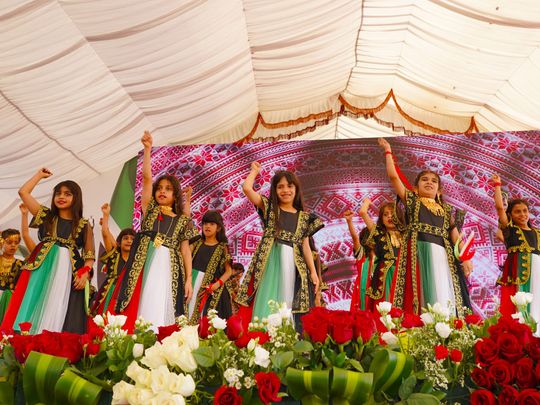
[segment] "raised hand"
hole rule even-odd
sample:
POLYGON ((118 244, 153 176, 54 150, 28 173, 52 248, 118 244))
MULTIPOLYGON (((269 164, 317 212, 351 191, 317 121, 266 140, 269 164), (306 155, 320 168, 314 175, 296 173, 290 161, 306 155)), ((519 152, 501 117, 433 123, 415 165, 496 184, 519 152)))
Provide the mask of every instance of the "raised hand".
POLYGON ((104 203, 101 207, 101 210, 104 216, 109 216, 111 211, 111 208, 109 204, 108 203, 104 203))
POLYGON ((38 170, 37 175, 41 178, 47 178, 51 176, 52 176, 52 172, 48 169, 43 167, 38 170))
POLYGON ((141 142, 146 150, 146 148, 149 148, 149 150, 152 146, 153 142, 153 138, 149 131, 145 131, 142 137, 141 138, 141 142))
POLYGON ((260 173, 261 168, 261 164, 259 162, 255 161, 251 163, 251 171, 257 173, 257 174, 260 173))
POLYGON ((385 152, 391 152, 391 147, 389 143, 386 139, 382 138, 379 138, 378 141, 379 146, 381 146, 385 152))
POLYGON ((348 209, 344 212, 344 214, 343 215, 347 222, 352 221, 353 215, 354 217, 354 212, 352 210, 348 209))
POLYGON ((501 179, 499 175, 495 173, 493 174, 491 180, 492 178, 493 183, 497 184, 497 182, 500 186, 501 182, 501 179))
POLYGON ((365 198, 363 201, 361 206, 358 212, 359 214, 360 215, 368 213, 369 206, 373 203, 372 202, 369 198, 365 198))
POLYGON ((191 186, 187 186, 185 187, 184 187, 182 191, 183 191, 185 199, 188 200, 190 200, 192 194, 192 190, 193 190, 191 186))
POLYGON ((25 216, 28 215, 28 210, 25 204, 23 203, 22 202, 19 206, 19 211, 20 209, 21 214, 25 216))

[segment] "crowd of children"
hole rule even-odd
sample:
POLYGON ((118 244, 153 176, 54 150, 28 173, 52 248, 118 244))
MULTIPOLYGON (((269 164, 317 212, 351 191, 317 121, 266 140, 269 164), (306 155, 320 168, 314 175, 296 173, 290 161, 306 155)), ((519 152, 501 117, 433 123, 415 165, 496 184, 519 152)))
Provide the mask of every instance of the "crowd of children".
MULTIPOLYGON (((42 168, 20 188, 21 230, 7 229, 0 234, 0 329, 18 331, 20 322, 31 322, 31 334, 45 330, 84 333, 88 316, 109 312, 127 315, 129 330, 140 315, 156 327, 173 324, 178 316, 185 315, 194 325, 213 308, 224 319, 236 313, 261 319, 269 315, 268 301, 286 302, 296 316, 316 305, 324 305, 324 267, 312 236, 324 226, 320 218, 305 209, 300 180, 291 171, 279 171, 272 177, 269 196, 258 193, 253 186, 262 166, 254 161, 243 184, 244 195, 254 204, 263 226, 263 234, 248 268, 233 262, 229 249, 225 222, 218 211, 205 211, 198 231, 191 218, 190 189, 184 196, 177 178, 166 174, 154 180, 151 168, 152 135, 146 131, 141 140, 143 147, 142 219, 140 232, 124 228, 115 239, 109 228, 110 205, 102 205, 101 231, 105 253, 100 259, 108 276, 88 303, 89 285, 96 257, 92 226, 83 216, 82 191, 74 181, 62 181, 54 187, 50 207, 42 206, 31 194, 38 181, 52 176, 50 169, 42 168), (14 256, 22 239, 30 253, 24 261, 14 256), (38 228, 39 244, 32 241, 28 227, 38 228), (28 212, 34 216, 28 225, 28 212)), ((351 310, 374 310, 380 301, 389 301, 408 312, 419 313, 422 307, 439 302, 452 308, 460 316, 470 305, 467 278, 473 270, 470 257, 455 257, 465 242, 460 237, 463 216, 444 200, 442 180, 437 173, 428 170, 420 172, 411 187, 396 168, 390 144, 381 138, 379 144, 384 152, 386 171, 397 200, 380 204, 377 221, 369 215, 370 199, 364 199, 358 214, 366 225, 359 235, 353 225, 354 212, 348 210, 344 214, 352 240, 357 270, 351 293, 351 310)), ((540 231, 530 224, 527 201, 514 198, 504 207, 500 176, 493 175, 494 197, 500 228, 499 236, 509 252, 498 282, 501 287, 501 312, 511 314, 515 309, 509 298, 519 290, 534 293, 529 313, 540 322, 540 231)))

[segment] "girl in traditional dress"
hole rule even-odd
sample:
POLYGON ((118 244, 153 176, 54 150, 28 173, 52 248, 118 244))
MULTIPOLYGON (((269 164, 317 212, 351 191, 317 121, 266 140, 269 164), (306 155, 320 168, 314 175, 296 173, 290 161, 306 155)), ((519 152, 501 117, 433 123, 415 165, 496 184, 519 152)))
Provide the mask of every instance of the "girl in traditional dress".
POLYGON ((141 140, 144 147, 142 175, 143 179, 141 205, 143 216, 140 232, 136 235, 126 267, 126 272, 120 283, 116 305, 116 311, 128 316, 126 328, 131 330, 137 317, 141 316, 153 324, 154 329, 174 323, 176 317, 187 313, 187 305, 192 295, 192 283, 185 280, 192 280, 192 263, 188 240, 197 235, 191 219, 182 213, 182 195, 179 182, 174 176, 166 175, 161 176, 152 184, 151 156, 152 138, 149 132, 145 132, 141 140))
POLYGON ((507 248, 508 254, 504 264, 502 274, 497 282, 501 287, 501 301, 500 310, 503 315, 510 315, 516 312, 516 308, 509 298, 519 291, 533 293, 533 300, 529 307, 529 313, 536 322, 540 324, 540 230, 532 226, 529 217, 529 205, 527 201, 522 199, 512 199, 508 201, 508 207, 504 209, 501 187, 502 183, 499 175, 494 174, 492 178, 494 183, 494 197, 500 228, 502 232, 502 240, 507 248))
POLYGON ((207 315, 209 309, 215 309, 221 319, 227 319, 232 315, 231 296, 226 284, 232 274, 231 259, 227 245, 228 243, 222 217, 217 211, 207 211, 202 218, 202 235, 190 246, 192 253, 193 296, 197 298, 190 301, 189 308, 190 323, 197 324, 201 316, 207 315))
POLYGON ((38 236, 40 241, 28 259, 18 281, 2 324, 2 329, 7 330, 11 328, 18 330, 21 322, 31 322, 30 333, 39 333, 43 330, 84 333, 86 329, 85 291, 94 261, 94 245, 92 229, 87 220, 83 218, 82 193, 77 183, 69 180, 61 182, 54 187, 51 208, 43 206, 32 196, 31 192, 40 180, 50 177, 52 173, 47 168, 42 168, 19 189, 19 194, 30 213, 34 215, 30 227, 38 228, 38 236))
POLYGON ((375 264, 372 273, 371 280, 367 289, 366 294, 368 298, 368 308, 371 310, 376 310, 376 306, 379 302, 386 301, 392 302, 393 298, 394 288, 396 262, 401 244, 401 234, 394 221, 395 204, 392 202, 386 202, 380 206, 378 219, 376 224, 367 212, 372 201, 366 197, 358 213, 364 221, 369 232, 366 244, 373 246, 375 258, 375 264))
POLYGON ((263 224, 263 235, 250 264, 237 297, 238 303, 245 306, 253 305, 252 317, 266 318, 270 313, 267 301, 285 302, 295 314, 305 313, 313 306, 315 292, 319 286, 319 281, 308 239, 325 225, 317 216, 304 211, 300 182, 291 171, 278 171, 272 178, 269 199, 253 190, 254 181, 262 166, 257 162, 253 162, 249 174, 243 184, 243 190, 247 197, 256 207, 263 224))
POLYGON ((350 311, 361 310, 366 310, 368 301, 366 291, 369 286, 375 257, 373 251, 372 247, 366 244, 367 239, 369 235, 369 231, 366 227, 357 233, 352 221, 354 214, 353 210, 347 210, 344 214, 348 227, 349 232, 353 242, 353 254, 355 261, 357 272, 353 285, 351 297, 350 311))
POLYGON ((2 231, 0 237, 0 248, 2 248, 2 254, 0 257, 0 321, 1 323, 11 298, 14 288, 22 267, 23 261, 15 257, 15 254, 21 241, 21 236, 18 230, 14 229, 7 229, 2 231))
POLYGON ((109 220, 111 208, 109 204, 105 203, 101 208, 103 216, 100 222, 103 241, 105 249, 105 254, 99 259, 103 264, 103 271, 107 274, 106 278, 99 289, 93 301, 91 308, 91 316, 106 313, 109 307, 112 295, 118 280, 123 272, 130 253, 131 248, 136 232, 131 228, 126 228, 121 231, 115 240, 109 228, 109 220))
POLYGON ((470 303, 466 280, 472 269, 472 262, 467 260, 460 263, 453 255, 454 244, 459 240, 459 231, 454 224, 453 207, 442 201, 442 184, 438 174, 428 170, 419 173, 414 183, 414 191, 408 190, 404 185, 396 170, 390 145, 386 140, 381 138, 378 142, 385 152, 387 173, 397 195, 405 206, 405 225, 403 245, 400 254, 397 271, 394 298, 394 305, 412 313, 420 313, 422 307, 438 302, 443 305, 453 307, 459 315, 464 315, 464 307, 470 307, 470 303))

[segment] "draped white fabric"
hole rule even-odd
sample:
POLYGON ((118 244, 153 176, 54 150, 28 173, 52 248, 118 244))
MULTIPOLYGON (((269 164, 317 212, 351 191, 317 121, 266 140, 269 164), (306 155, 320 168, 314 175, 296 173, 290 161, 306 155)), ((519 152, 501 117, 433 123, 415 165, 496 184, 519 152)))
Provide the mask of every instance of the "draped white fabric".
MULTIPOLYGON (((413 118, 434 127, 457 132, 466 131, 473 116, 480 131, 540 129, 540 3, 536 0, 430 0, 191 0, 124 0, 106 1, 84 0, 1 0, 0 13, 0 217, 15 209, 17 188, 40 166, 49 166, 55 174, 54 181, 68 177, 80 182, 98 175, 131 158, 140 149, 139 138, 145 128, 153 131, 157 144, 234 142, 246 136, 255 125, 259 112, 266 123, 276 123, 326 113, 275 128, 258 125, 252 139, 267 139, 289 134, 305 139, 344 138, 397 134, 390 129, 428 135, 431 131, 406 119, 393 101, 374 114, 376 121, 340 115, 339 95, 356 108, 372 108, 380 104, 392 88, 401 109, 413 118)), ((38 197, 50 193, 50 183, 36 189, 38 197)))

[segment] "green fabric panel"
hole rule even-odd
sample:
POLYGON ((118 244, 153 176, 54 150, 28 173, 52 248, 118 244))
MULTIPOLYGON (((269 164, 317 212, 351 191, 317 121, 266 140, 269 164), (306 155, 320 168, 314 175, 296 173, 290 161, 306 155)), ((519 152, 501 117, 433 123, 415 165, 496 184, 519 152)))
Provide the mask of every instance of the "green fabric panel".
MULTIPOLYGON (((420 269, 421 281, 422 295, 424 304, 428 303, 433 304, 436 302, 436 290, 433 284, 433 278, 431 274, 432 268, 432 263, 430 243, 423 241, 418 241, 417 245, 418 265, 420 269)), ((415 275, 414 268, 413 270, 412 270, 415 275)))
POLYGON ((132 226, 133 220, 134 198, 137 164, 138 157, 136 156, 125 163, 117 182, 111 199, 111 215, 114 220, 120 229, 128 228, 132 226))
POLYGON ((268 304, 269 299, 278 302, 282 302, 281 269, 280 263, 281 249, 281 244, 275 243, 271 250, 262 279, 259 284, 256 294, 253 309, 253 317, 257 316, 259 319, 266 318, 270 315, 270 310, 268 304))

